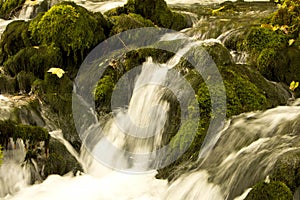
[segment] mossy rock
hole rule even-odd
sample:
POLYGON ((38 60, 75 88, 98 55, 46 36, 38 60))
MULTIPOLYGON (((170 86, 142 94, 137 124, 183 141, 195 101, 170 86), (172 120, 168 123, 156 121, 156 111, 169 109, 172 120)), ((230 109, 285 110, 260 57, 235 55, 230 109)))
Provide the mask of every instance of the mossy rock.
POLYGON ((261 93, 265 95, 267 100, 267 104, 266 108, 270 108, 275 107, 279 105, 286 105, 287 100, 291 97, 291 95, 287 86, 281 83, 277 83, 266 80, 264 76, 263 77, 259 71, 258 71, 256 67, 254 67, 246 65, 235 65, 237 66, 233 69, 243 75, 247 76, 251 83, 254 83, 261 92, 261 93))
POLYGON ((264 76, 269 80, 279 82, 283 82, 289 85, 292 81, 300 79, 300 71, 298 67, 300 64, 300 51, 298 48, 292 47, 288 47, 286 48, 277 50, 276 48, 266 48, 261 51, 257 59, 257 63, 258 69, 261 73, 264 76))
POLYGON ((29 72, 33 73, 36 77, 43 79, 44 77, 44 73, 49 69, 52 67, 61 67, 63 64, 63 59, 60 52, 60 49, 56 47, 50 46, 36 46, 34 47, 30 47, 24 48, 17 53, 13 56, 9 57, 9 59, 4 63, 4 67, 5 69, 10 75, 15 76, 20 72, 22 71, 29 72))
POLYGON ((109 18, 105 16, 100 12, 96 12, 92 14, 97 21, 97 25, 98 24, 97 30, 99 30, 103 29, 104 33, 106 37, 109 37, 110 32, 112 28, 113 24, 109 19, 109 18))
POLYGON ((268 48, 280 49, 287 46, 288 42, 288 38, 282 33, 280 32, 278 33, 271 30, 267 28, 259 27, 252 27, 246 36, 245 41, 244 40, 246 50, 251 51, 249 52, 254 53, 261 52, 263 49, 268 48))
POLYGON ((188 27, 191 25, 188 21, 187 17, 184 15, 180 13, 172 12, 168 7, 165 1, 163 0, 128 0, 128 2, 122 7, 115 8, 105 13, 108 16, 118 16, 122 14, 126 14, 133 13, 138 14, 145 18, 150 20, 156 25, 160 27, 168 28, 176 30, 180 30, 188 27))
POLYGON ((5 0, 0 2, 0 18, 9 19, 15 15, 18 11, 22 9, 22 7, 25 2, 25 0, 5 0))
POLYGON ((74 174, 78 171, 82 171, 82 169, 80 165, 76 160, 68 151, 65 146, 58 141, 52 139, 50 140, 49 149, 49 156, 46 161, 44 172, 45 176, 46 177, 52 174, 56 174, 63 175, 72 171, 74 172, 74 174))
POLYGON ((106 17, 118 16, 122 14, 126 13, 126 11, 124 7, 119 7, 121 6, 114 8, 109 10, 104 13, 104 15, 108 16, 106 17))
POLYGON ((292 192, 290 190, 284 183, 277 181, 271 181, 270 183, 260 182, 256 184, 250 192, 245 199, 246 200, 263 200, 261 199, 268 200, 292 200, 293 198, 292 192))
MULTIPOLYGON (((185 167, 184 163, 188 161, 196 161, 198 158, 199 151, 207 132, 209 121, 221 114, 229 117, 243 113, 258 110, 263 110, 283 104, 286 104, 287 100, 290 96, 286 89, 269 82, 254 68, 244 65, 226 64, 228 65, 219 65, 223 62, 219 62, 218 68, 223 80, 226 91, 227 101, 226 105, 227 109, 225 114, 222 110, 215 108, 212 116, 210 95, 218 96, 223 94, 219 93, 217 84, 214 89, 209 92, 207 87, 201 75, 193 70, 191 64, 185 61, 181 61, 177 67, 178 69, 182 69, 182 71, 186 71, 185 76, 196 92, 199 104, 200 116, 200 120, 198 126, 198 131, 192 143, 187 151, 175 162, 165 168, 158 170, 157 178, 167 178, 170 180, 176 178, 176 169, 179 168, 185 167)), ((201 61, 200 55, 193 54, 193 57, 199 61, 201 61)), ((178 140, 179 144, 175 145, 180 146, 187 142, 184 140, 178 140)), ((221 105, 220 102, 213 102, 217 105, 221 105)), ((186 132, 186 136, 190 133, 186 132)), ((212 80, 214 77, 210 77, 212 80)))
MULTIPOLYGON (((292 192, 295 192, 296 190, 300 185, 300 150, 295 150, 297 151, 292 151, 284 154, 279 157, 276 162, 272 170, 271 171, 270 176, 271 180, 278 181, 280 181, 284 183, 290 188, 292 192)), ((291 127, 296 127, 294 126, 300 127, 300 123, 296 122, 298 123, 291 125, 291 127)))
POLYGON ((42 16, 42 17, 32 21, 29 28, 32 37, 36 39, 39 44, 49 45, 53 45, 58 48, 62 51, 66 53, 66 56, 73 55, 73 60, 78 61, 77 62, 82 60, 84 56, 88 51, 106 38, 103 28, 99 24, 98 19, 103 20, 104 18, 100 19, 99 14, 95 17, 95 15, 84 8, 75 4, 71 2, 64 2, 54 6, 42 16))
MULTIPOLYGON (((150 48, 143 49, 139 49, 127 52, 120 60, 114 60, 104 73, 102 77, 98 82, 93 92, 94 92, 96 111, 108 113, 111 111, 110 105, 112 93, 116 84, 123 74, 132 69, 141 65, 145 62, 148 57, 153 57, 154 62, 161 63, 165 63, 170 57, 174 55, 173 53, 165 51, 160 49, 150 48)), ((133 84, 133 80, 128 80, 128 85, 129 83, 133 84)))
POLYGON ((223 39, 226 39, 223 42, 225 47, 231 50, 238 51, 243 51, 243 44, 245 37, 246 39, 246 35, 248 32, 248 28, 241 28, 235 31, 227 37, 223 39))
POLYGON ((37 95, 45 102, 51 107, 52 111, 56 112, 59 116, 63 116, 67 114, 71 114, 72 110, 72 105, 71 101, 72 97, 72 92, 73 86, 72 82, 69 77, 65 74, 62 78, 58 78, 55 74, 45 73, 45 77, 44 80, 36 80, 33 84, 33 93, 37 95))
POLYGON ((4 94, 6 93, 11 94, 15 94, 17 90, 17 83, 16 78, 13 78, 10 76, 2 74, 0 74, 0 83, 1 81, 0 90, 0 94, 4 94))
POLYGON ((72 110, 72 97, 73 83, 70 78, 68 72, 62 76, 64 77, 58 78, 55 74, 45 73, 44 80, 36 79, 32 85, 32 93, 38 97, 38 99, 42 101, 44 106, 43 109, 47 110, 46 117, 50 119, 52 124, 49 126, 50 130, 53 130, 53 127, 58 127, 63 130, 63 134, 64 138, 71 142, 76 142, 80 141, 79 135, 77 134, 73 119, 72 110))
POLYGON ((23 105, 20 105, 14 108, 13 113, 11 114, 9 119, 15 122, 24 124, 28 124, 36 126, 45 127, 46 124, 42 116, 41 115, 41 107, 40 103, 38 99, 35 99, 23 105))
POLYGON ((221 66, 233 64, 232 56, 231 55, 228 49, 220 43, 214 42, 207 42, 209 43, 204 43, 202 47, 206 50, 211 57, 213 61, 214 61, 217 66, 221 66))
POLYGON ((120 33, 124 31, 137 28, 148 27, 152 27, 154 26, 152 22, 149 20, 145 19, 140 15, 132 13, 131 13, 127 15, 126 14, 122 14, 119 16, 114 16, 110 18, 114 25, 111 30, 110 35, 112 36, 118 33, 120 33))
POLYGON ((10 120, 6 120, 4 121, 0 121, 0 133, 1 139, 0 144, 6 148, 7 148, 9 138, 13 138, 14 142, 18 139, 22 139, 24 141, 25 145, 30 145, 26 148, 32 149, 34 148, 34 146, 38 144, 38 142, 44 141, 47 149, 50 137, 47 130, 41 127, 22 124, 19 124, 10 120))
POLYGON ((28 30, 29 23, 24 21, 18 20, 14 21, 9 24, 8 25, 5 30, 1 36, 0 46, 1 52, 0 60, 0 64, 3 64, 8 58, 9 57, 14 55, 22 49, 26 47, 32 46, 31 45, 31 43, 30 36, 27 30, 28 30))
POLYGON ((29 93, 31 90, 31 86, 33 82, 34 82, 36 78, 33 73, 29 72, 21 71, 22 72, 18 73, 16 79, 17 77, 18 89, 21 93, 29 93))

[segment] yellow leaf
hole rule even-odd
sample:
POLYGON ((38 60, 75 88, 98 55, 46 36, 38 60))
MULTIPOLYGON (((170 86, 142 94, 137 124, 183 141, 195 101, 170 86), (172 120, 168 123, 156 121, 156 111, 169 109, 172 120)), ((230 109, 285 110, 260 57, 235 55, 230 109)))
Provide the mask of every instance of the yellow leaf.
POLYGON ((290 85, 289 89, 293 91, 299 86, 299 82, 292 81, 290 84, 290 85))
POLYGON ((276 25, 272 27, 272 30, 275 31, 281 28, 277 25, 276 25))
POLYGON ((289 43, 289 47, 290 46, 296 41, 294 39, 290 39, 288 43, 289 43))
POLYGON ((62 77, 65 72, 63 69, 59 68, 51 68, 46 72, 49 72, 56 75, 60 78, 62 77))

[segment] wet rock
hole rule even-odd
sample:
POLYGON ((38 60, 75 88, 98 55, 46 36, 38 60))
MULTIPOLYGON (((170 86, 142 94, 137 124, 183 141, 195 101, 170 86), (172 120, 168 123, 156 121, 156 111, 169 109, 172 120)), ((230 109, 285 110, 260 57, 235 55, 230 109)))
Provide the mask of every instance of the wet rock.
POLYGON ((268 200, 283 199, 288 200, 292 200, 293 198, 292 192, 289 189, 284 183, 277 181, 272 181, 269 183, 261 182, 256 184, 250 192, 245 199, 246 200, 261 200, 263 199, 268 200))

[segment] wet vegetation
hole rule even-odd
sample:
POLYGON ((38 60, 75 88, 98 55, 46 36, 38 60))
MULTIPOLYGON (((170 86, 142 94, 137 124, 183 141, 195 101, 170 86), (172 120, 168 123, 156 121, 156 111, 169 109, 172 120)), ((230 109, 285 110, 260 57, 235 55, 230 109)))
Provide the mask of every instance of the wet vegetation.
MULTIPOLYGON (((1 37, 0 44, 0 65, 4 67, 0 75, 0 93, 15 94, 19 93, 35 95, 57 117, 66 138, 73 144, 81 143, 76 131, 72 117, 72 97, 73 81, 82 61, 95 46, 109 37, 127 30, 144 27, 161 27, 177 30, 181 30, 191 26, 191 19, 177 10, 193 12, 202 17, 207 17, 208 21, 217 19, 216 24, 225 23, 232 24, 230 28, 240 27, 238 34, 229 35, 224 43, 212 42, 208 45, 202 46, 209 54, 214 61, 223 79, 227 97, 226 105, 227 109, 225 114, 228 118, 246 112, 271 108, 280 105, 284 105, 291 96, 287 87, 292 80, 300 80, 300 47, 299 30, 300 24, 299 15, 300 5, 298 0, 287 0, 279 4, 278 9, 267 17, 257 20, 250 24, 241 20, 234 24, 229 19, 245 11, 250 4, 242 2, 233 3, 227 2, 217 6, 204 6, 196 11, 191 8, 168 7, 164 0, 129 0, 125 5, 108 11, 104 14, 91 12, 82 7, 70 2, 60 3, 29 21, 15 21, 9 24, 1 37), (238 64, 234 63, 230 50, 248 52, 249 56, 246 63, 238 64), (52 67, 62 68, 66 73, 60 78, 47 72, 52 67), (270 81, 282 82, 277 84, 270 81), (227 21, 223 19, 228 17, 227 21)), ((34 157, 37 143, 44 141, 46 149, 49 149, 45 170, 45 176, 55 173, 63 175, 72 169, 81 169, 72 156, 63 157, 63 153, 67 150, 60 144, 51 140, 47 130, 39 126, 22 124, 18 121, 6 120, 0 122, 0 146, 8 148, 9 138, 22 139, 27 146, 28 152, 28 159, 34 157)), ((170 165, 158 171, 158 178, 174 179, 176 170, 185 166, 186 162, 195 162, 207 131, 209 122, 214 116, 211 109, 210 93, 203 78, 188 61, 182 59, 175 68, 185 77, 195 91, 201 114, 201 120, 197 123, 198 129, 196 135, 188 149, 181 157, 170 165)), ((150 55, 156 63, 164 63, 175 54, 154 47, 149 48, 133 50, 110 62, 109 66, 95 87, 94 92, 97 114, 110 113, 111 96, 119 79, 127 72, 146 61, 150 55)), ((293 160, 299 154, 285 157, 277 162, 272 173, 270 183, 259 182, 253 188, 246 199, 292 199, 292 194, 299 185, 299 159, 293 160)), ((169 99, 175 111, 171 115, 171 131, 165 134, 165 143, 170 143, 174 149, 184 148, 189 142, 190 127, 196 125, 186 122, 179 133, 176 126, 180 121, 178 105, 169 99)), ((18 9, 22 2, 6 1, 0 4, 0 16, 8 17, 14 9, 18 9)), ((228 30, 210 26, 204 22, 187 34, 193 35, 198 31, 207 31, 210 27, 216 35, 228 30)), ((299 92, 296 88, 295 94, 297 98, 299 92)), ((165 46, 174 44, 166 42, 165 46)))

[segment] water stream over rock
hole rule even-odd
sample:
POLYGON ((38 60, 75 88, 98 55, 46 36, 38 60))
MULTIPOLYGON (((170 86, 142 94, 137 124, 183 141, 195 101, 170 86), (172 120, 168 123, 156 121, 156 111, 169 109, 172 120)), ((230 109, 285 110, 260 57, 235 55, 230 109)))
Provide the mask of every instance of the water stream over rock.
MULTIPOLYGON (((236 28, 243 24, 247 24, 248 19, 242 18, 233 25, 232 21, 238 18, 204 17, 196 21, 197 16, 193 13, 194 27, 181 31, 194 39, 202 41, 188 43, 185 47, 180 49, 169 61, 163 64, 155 63, 151 57, 147 59, 131 78, 133 82, 126 94, 130 97, 126 105, 119 106, 118 100, 115 102, 119 107, 109 114, 100 117, 92 112, 95 123, 86 128, 84 135, 80 136, 84 144, 78 152, 64 136, 60 129, 58 119, 47 113, 47 105, 43 105, 40 101, 33 96, 20 96, 0 95, 0 120, 16 119, 24 124, 34 124, 48 128, 51 140, 63 144, 67 151, 79 162, 83 169, 63 175, 49 175, 44 182, 40 176, 44 171, 43 166, 39 166, 34 159, 25 163, 26 148, 20 139, 16 142, 11 141, 8 149, 4 151, 5 156, 4 161, 0 168, 0 198, 8 200, 29 200, 66 199, 79 200, 83 199, 94 200, 173 200, 197 199, 202 200, 241 200, 245 198, 254 184, 278 173, 281 162, 298 162, 298 157, 289 157, 300 153, 300 107, 294 98, 289 106, 281 106, 263 111, 250 112, 231 117, 224 124, 208 141, 203 143, 197 162, 186 163, 186 168, 176 170, 176 178, 172 182, 154 178, 165 154, 159 151, 164 144, 164 136, 168 131, 168 124, 170 108, 170 102, 163 97, 167 90, 160 85, 173 83, 176 91, 181 91, 179 99, 189 98, 190 94, 185 92, 190 89, 181 83, 180 74, 172 70, 180 61, 181 56, 194 47, 206 43, 219 45, 224 48, 230 39, 238 37, 248 27, 236 28), (35 182, 32 186, 32 171, 36 172, 35 182), (38 109, 30 106, 33 101, 37 102, 38 109)), ((77 3, 91 10, 104 12, 112 8, 123 5, 126 1, 78 1, 77 3)), ((235 64, 245 64, 247 59, 247 53, 230 50, 235 64)), ((29 3, 24 6, 18 18, 27 19, 33 17, 34 5, 29 3)), ((178 0, 170 0, 166 2, 175 7, 186 2, 178 0)), ((165 35, 161 41, 173 41, 175 35, 165 35)), ((0 33, 10 21, 1 21, 0 33)), ((255 18, 257 13, 244 13, 246 17, 255 18)), ((294 200, 298 200, 299 196, 296 189, 294 200)), ((190 5, 199 1, 189 1, 190 5)), ((262 16, 266 13, 257 12, 262 16)))

